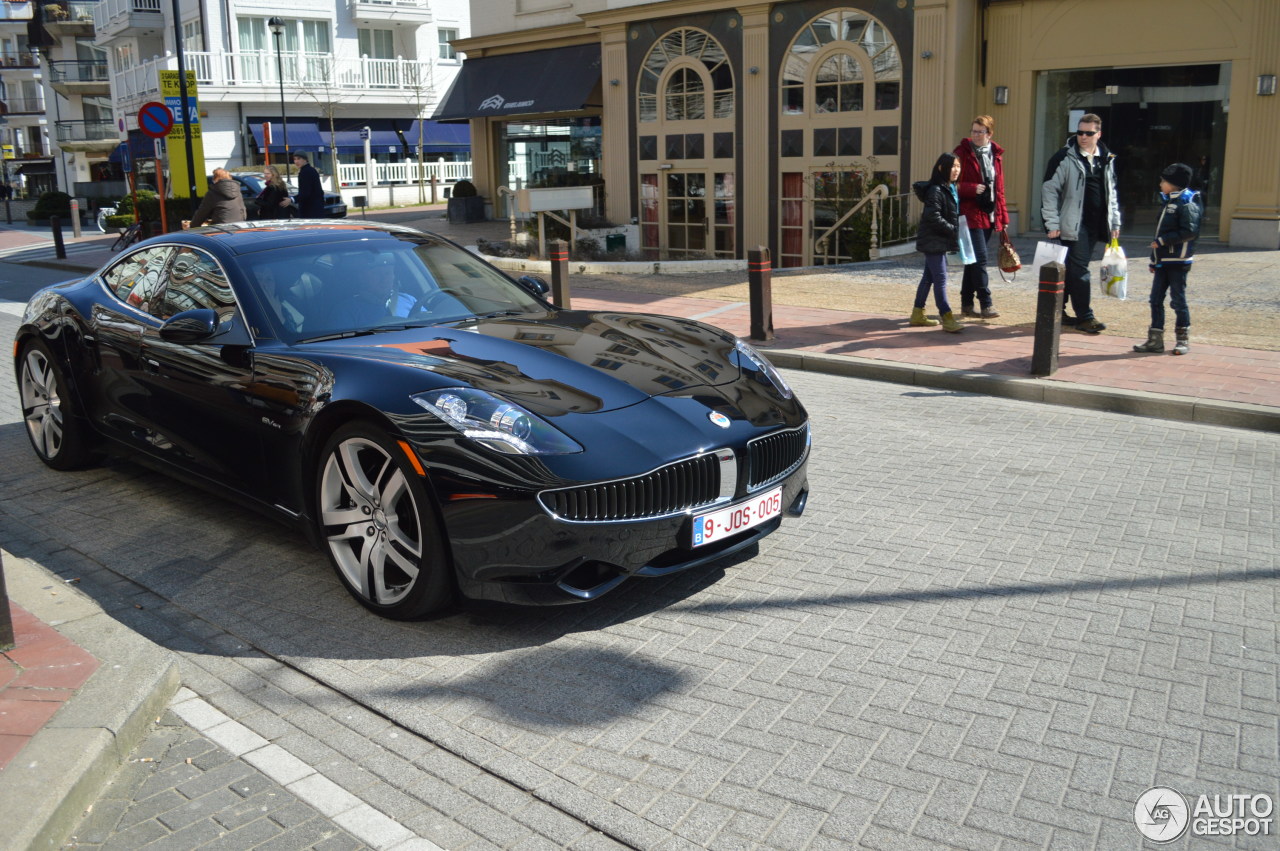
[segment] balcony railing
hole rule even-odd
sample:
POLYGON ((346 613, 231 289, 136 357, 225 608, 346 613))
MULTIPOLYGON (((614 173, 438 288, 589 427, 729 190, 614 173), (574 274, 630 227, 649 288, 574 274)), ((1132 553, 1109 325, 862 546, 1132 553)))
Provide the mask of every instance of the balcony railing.
POLYGON ((118 138, 119 134, 115 119, 100 120, 60 121, 55 122, 55 140, 59 143, 93 141, 118 138))
POLYGON ((51 83, 104 83, 109 82, 108 64, 105 60, 60 60, 50 62, 51 70, 51 83))
POLYGON ((62 0, 62 2, 50 4, 43 7, 43 20, 48 23, 66 23, 73 22, 92 23, 97 2, 87 2, 87 0, 62 0))
POLYGON ((106 30, 113 20, 127 17, 134 14, 159 15, 161 11, 161 0, 99 0, 99 2, 92 4, 95 28, 99 32, 106 30))
POLYGON ((0 102, 0 114, 39 114, 45 112, 45 103, 42 97, 26 98, 6 98, 0 102))
MULTIPOLYGON (((287 53, 280 57, 285 86, 305 87, 312 97, 324 99, 324 90, 395 90, 410 98, 419 91, 424 101, 432 91, 431 62, 400 59, 339 58, 330 54, 287 53)), ((200 87, 277 87, 280 82, 275 53, 268 51, 238 52, 229 53, 188 51, 184 55, 188 70, 193 71, 200 87)), ((138 97, 153 95, 158 89, 156 70, 176 70, 176 56, 156 58, 116 75, 116 98, 122 102, 138 97)), ((306 98, 295 90, 294 98, 306 98)))
POLYGON ((18 51, 12 50, 6 50, 0 51, 0 64, 12 67, 38 67, 40 62, 40 55, 37 49, 31 49, 18 51))

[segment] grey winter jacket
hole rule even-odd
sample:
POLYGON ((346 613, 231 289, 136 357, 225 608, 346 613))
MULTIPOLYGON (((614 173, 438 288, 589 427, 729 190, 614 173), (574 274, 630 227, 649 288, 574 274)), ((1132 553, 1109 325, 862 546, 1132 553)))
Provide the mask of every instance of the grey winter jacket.
MULTIPOLYGON (((1079 154, 1076 140, 1073 135, 1067 142, 1050 160, 1046 169, 1042 193, 1042 216, 1046 232, 1061 231, 1060 239, 1071 242, 1079 239, 1080 225, 1083 212, 1086 176, 1086 164, 1079 154)), ((1120 230, 1121 220, 1117 196, 1114 157, 1103 144, 1099 143, 1098 152, 1104 159, 1105 164, 1103 187, 1107 212, 1108 230, 1120 230)))

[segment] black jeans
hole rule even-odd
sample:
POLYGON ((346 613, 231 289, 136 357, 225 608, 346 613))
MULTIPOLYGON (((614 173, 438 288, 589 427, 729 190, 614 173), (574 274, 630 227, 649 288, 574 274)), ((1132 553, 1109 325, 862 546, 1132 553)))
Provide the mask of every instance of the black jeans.
POLYGON ((980 307, 991 307, 993 303, 986 266, 988 257, 987 250, 989 241, 993 228, 970 228, 969 232, 973 246, 975 262, 964 266, 961 284, 960 300, 962 309, 971 309, 974 304, 975 294, 980 307))
POLYGON ((1091 278, 1088 266, 1098 242, 1102 239, 1102 235, 1082 225, 1080 229, 1079 238, 1075 241, 1060 240, 1068 249, 1065 265, 1064 295, 1069 301, 1078 320, 1094 319, 1091 307, 1091 278))

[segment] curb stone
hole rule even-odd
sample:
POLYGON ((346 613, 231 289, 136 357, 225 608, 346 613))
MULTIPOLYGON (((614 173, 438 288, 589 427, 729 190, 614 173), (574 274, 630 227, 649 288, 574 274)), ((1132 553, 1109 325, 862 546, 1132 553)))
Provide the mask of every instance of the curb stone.
POLYGON ((58 848, 149 730, 151 722, 162 713, 179 685, 178 665, 172 654, 118 622, 91 598, 37 564, 5 552, 2 557, 10 599, 97 658, 101 664, 96 672, 32 739, 0 775, 0 824, 9 848, 58 848))
POLYGON ((1194 423, 1233 427, 1280 434, 1280 410, 1267 406, 1117 388, 1077 384, 1032 377, 1018 377, 924 365, 914 365, 867 358, 793 350, 765 348, 768 358, 777 367, 1036 402, 1194 423))

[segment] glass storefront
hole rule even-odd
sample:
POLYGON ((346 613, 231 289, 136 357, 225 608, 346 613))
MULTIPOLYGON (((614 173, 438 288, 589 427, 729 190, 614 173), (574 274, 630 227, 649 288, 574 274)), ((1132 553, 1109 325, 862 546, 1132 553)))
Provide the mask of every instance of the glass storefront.
POLYGON ((1103 142, 1116 156, 1116 170, 1124 233, 1132 237, 1152 233, 1159 208, 1155 202, 1160 173, 1169 163, 1182 162, 1192 167, 1195 177, 1192 186, 1201 191, 1205 206, 1202 236, 1217 237, 1221 222, 1221 188, 1227 126, 1231 69, 1230 63, 1134 68, 1083 69, 1043 72, 1038 75, 1031 206, 1023 230, 1042 231, 1040 205, 1042 180, 1047 162, 1075 130, 1080 115, 1093 112, 1103 119, 1103 142))
MULTIPOLYGON (((589 185, 604 187, 601 172, 602 125, 599 116, 523 122, 505 122, 499 125, 497 132, 500 152, 506 152, 505 174, 500 166, 501 184, 513 189, 589 185)), ((596 193, 597 213, 603 213, 603 189, 596 193)))

